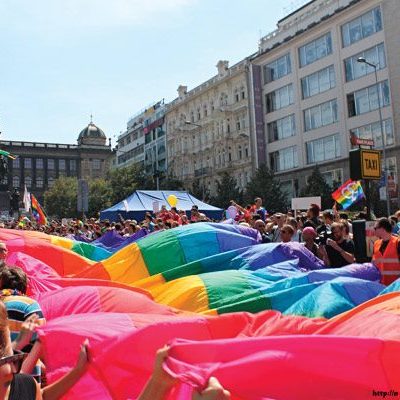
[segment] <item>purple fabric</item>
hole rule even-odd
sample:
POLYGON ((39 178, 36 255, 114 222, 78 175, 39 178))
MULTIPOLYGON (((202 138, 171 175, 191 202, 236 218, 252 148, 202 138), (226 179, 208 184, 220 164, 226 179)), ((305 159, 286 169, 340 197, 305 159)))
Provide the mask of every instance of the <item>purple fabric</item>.
POLYGON ((306 270, 313 270, 317 269, 324 268, 324 263, 310 251, 301 243, 297 242, 290 242, 288 243, 280 243, 280 249, 284 257, 288 259, 298 258, 300 267, 306 270))
POLYGON ((313 271, 308 274, 309 280, 311 282, 325 281, 328 277, 332 277, 333 273, 339 277, 347 276, 348 277, 357 278, 366 280, 379 282, 381 278, 381 274, 379 270, 371 263, 364 263, 362 264, 355 263, 339 268, 327 268, 313 271))
POLYGON ((93 242, 89 239, 81 235, 74 235, 74 240, 77 241, 83 242, 86 243, 91 243, 93 242))
POLYGON ((114 230, 106 232, 103 236, 93 242, 92 243, 109 251, 114 252, 122 248, 131 243, 135 242, 148 234, 147 230, 144 228, 142 228, 132 236, 125 238, 120 235, 114 230))
POLYGON ((209 223, 209 225, 214 227, 219 230, 226 230, 230 232, 234 232, 242 235, 247 236, 259 242, 261 241, 261 237, 258 231, 255 229, 241 225, 236 224, 222 223, 209 223))

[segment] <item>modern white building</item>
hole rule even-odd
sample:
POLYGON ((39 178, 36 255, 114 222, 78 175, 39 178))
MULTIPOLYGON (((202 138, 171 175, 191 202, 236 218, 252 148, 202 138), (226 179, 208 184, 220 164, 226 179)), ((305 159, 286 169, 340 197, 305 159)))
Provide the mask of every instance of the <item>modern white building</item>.
POLYGON ((375 148, 382 149, 379 108, 381 108, 387 151, 386 165, 390 176, 390 195, 395 202, 398 197, 397 177, 400 160, 400 58, 400 2, 396 0, 313 0, 278 22, 276 30, 261 39, 258 54, 251 58, 253 115, 255 129, 252 151, 257 158, 257 165, 266 162, 276 173, 290 196, 298 194, 300 188, 306 184, 306 180, 315 164, 319 165, 328 182, 343 181, 349 178, 349 152, 353 145, 349 138, 373 139, 375 148), (360 56, 377 67, 377 84, 373 67, 357 61, 360 56))
POLYGON ((165 106, 164 101, 159 101, 143 110, 138 113, 127 122, 127 130, 119 136, 117 140, 116 163, 116 168, 132 165, 137 165, 141 166, 147 175, 152 176, 160 175, 166 173, 167 167, 166 154, 165 113, 165 106))

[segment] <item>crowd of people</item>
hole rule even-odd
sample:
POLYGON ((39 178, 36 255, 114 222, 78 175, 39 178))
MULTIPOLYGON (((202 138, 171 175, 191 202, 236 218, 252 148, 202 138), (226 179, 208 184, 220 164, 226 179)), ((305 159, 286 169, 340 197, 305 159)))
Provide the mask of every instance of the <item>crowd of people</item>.
MULTIPOLYGON (((38 303, 26 295, 28 279, 22 269, 6 265, 8 250, 6 244, 0 242, 0 353, 0 399, 58 399, 72 387, 85 372, 88 364, 88 342, 83 342, 75 367, 63 377, 50 385, 45 381, 46 361, 40 343, 35 334, 35 329, 46 322, 38 303)), ((253 204, 243 207, 231 200, 230 212, 223 216, 220 222, 238 224, 257 229, 261 243, 286 243, 295 241, 301 243, 328 267, 341 267, 355 262, 352 222, 348 215, 340 212, 335 208, 323 211, 315 204, 311 204, 307 212, 269 213, 262 205, 262 198, 256 198, 253 204)), ((54 220, 41 227, 26 217, 1 223, 0 227, 12 229, 37 230, 50 234, 90 242, 101 237, 106 232, 113 231, 124 237, 129 237, 144 229, 146 234, 198 222, 211 221, 194 205, 189 214, 174 207, 168 209, 164 205, 158 213, 147 212, 143 221, 124 219, 120 214, 118 222, 103 221, 93 218, 82 221, 78 219, 54 220)), ((375 243, 372 260, 382 273, 382 283, 389 284, 400 276, 400 210, 393 215, 375 220, 375 235, 379 238, 375 243)), ((162 364, 168 353, 168 348, 163 348, 157 353, 154 371, 138 399, 161 399, 176 382, 162 369, 162 364)), ((229 399, 230 395, 215 378, 211 378, 203 391, 193 393, 193 399, 229 399)))

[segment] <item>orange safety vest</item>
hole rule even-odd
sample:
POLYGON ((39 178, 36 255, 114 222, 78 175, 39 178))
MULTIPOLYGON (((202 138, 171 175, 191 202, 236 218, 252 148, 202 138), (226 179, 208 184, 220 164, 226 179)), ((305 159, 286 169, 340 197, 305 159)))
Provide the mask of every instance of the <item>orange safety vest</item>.
POLYGON ((379 251, 382 244, 382 240, 376 240, 374 244, 374 250, 372 259, 375 265, 380 271, 382 275, 381 282, 386 285, 390 284, 400 277, 400 262, 398 249, 400 240, 399 237, 392 236, 389 240, 389 242, 383 254, 379 251))

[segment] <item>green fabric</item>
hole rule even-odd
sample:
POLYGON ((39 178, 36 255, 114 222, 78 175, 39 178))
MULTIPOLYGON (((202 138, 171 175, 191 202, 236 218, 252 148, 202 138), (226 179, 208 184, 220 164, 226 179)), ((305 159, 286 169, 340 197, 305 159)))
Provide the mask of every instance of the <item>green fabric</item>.
POLYGON ((150 275, 158 274, 186 263, 183 250, 176 235, 174 229, 162 232, 162 241, 160 241, 159 233, 148 235, 137 242, 150 275))
POLYGON ((254 313, 271 308, 271 303, 269 299, 258 290, 251 287, 245 275, 240 271, 229 270, 227 271, 215 272, 211 274, 201 274, 200 277, 203 281, 206 288, 209 301, 209 309, 217 309, 218 314, 241 311, 245 311, 254 313))

